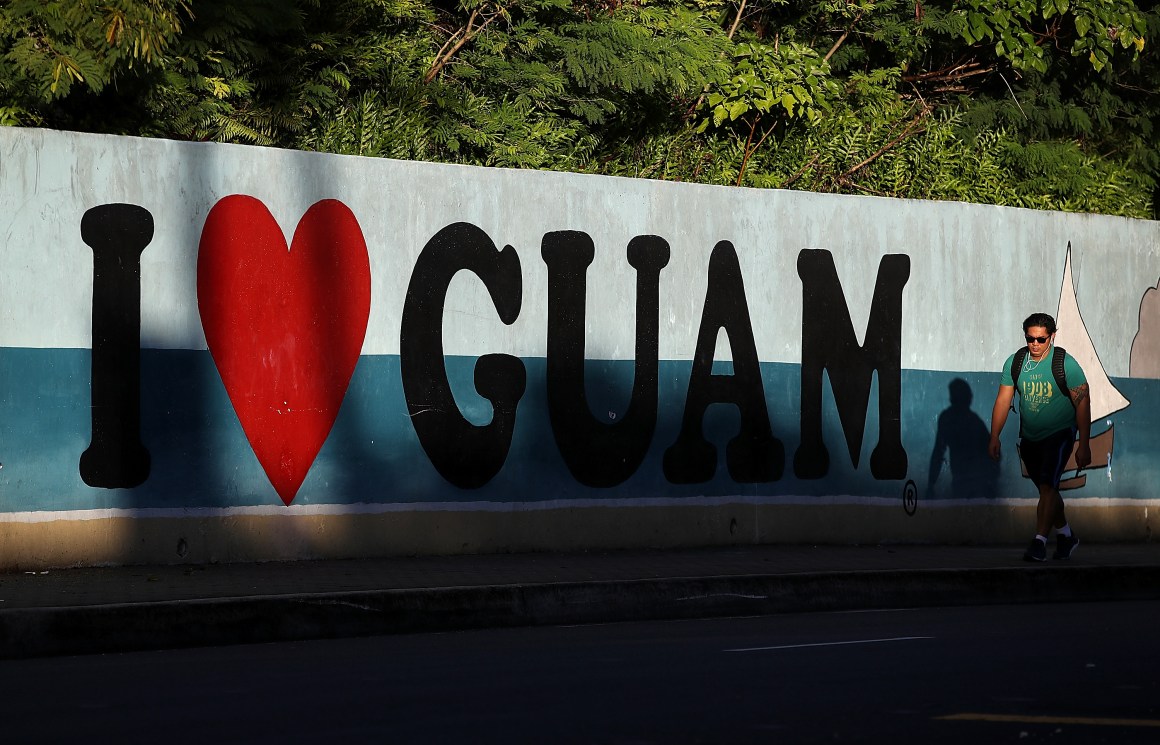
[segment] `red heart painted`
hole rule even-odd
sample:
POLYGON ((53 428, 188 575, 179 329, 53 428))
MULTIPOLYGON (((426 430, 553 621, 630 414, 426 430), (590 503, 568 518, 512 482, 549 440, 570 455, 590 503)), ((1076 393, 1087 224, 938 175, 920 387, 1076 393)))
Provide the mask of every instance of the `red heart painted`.
POLYGON ((233 194, 218 201, 208 214, 201 236, 197 264, 197 298, 207 344, 247 438, 270 481, 285 504, 290 505, 331 430, 361 352, 370 314, 370 267, 365 241, 355 215, 339 200, 322 200, 310 207, 297 226, 289 250, 280 226, 260 199, 233 194))

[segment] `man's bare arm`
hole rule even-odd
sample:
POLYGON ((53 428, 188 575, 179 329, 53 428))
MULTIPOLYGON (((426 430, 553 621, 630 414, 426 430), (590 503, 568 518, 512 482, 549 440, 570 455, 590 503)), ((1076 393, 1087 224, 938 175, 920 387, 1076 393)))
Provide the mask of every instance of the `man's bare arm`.
POLYGON ((1091 403, 1089 385, 1085 383, 1079 386, 1071 388, 1069 392, 1076 410, 1076 424, 1079 434, 1079 440, 1076 450, 1075 457, 1078 468, 1083 468, 1090 464, 1091 460, 1089 443, 1091 424, 1091 403))
POLYGON ((1070 395, 1077 412, 1076 424, 1082 438, 1086 438, 1090 435, 1091 417, 1089 384, 1085 383, 1070 389, 1070 395))
POLYGON ((1012 404, 1015 393, 1015 386, 1006 386, 1000 385, 993 408, 991 420, 991 432, 988 447, 989 454, 994 460, 999 460, 1001 449, 999 436, 1007 420, 1012 404))

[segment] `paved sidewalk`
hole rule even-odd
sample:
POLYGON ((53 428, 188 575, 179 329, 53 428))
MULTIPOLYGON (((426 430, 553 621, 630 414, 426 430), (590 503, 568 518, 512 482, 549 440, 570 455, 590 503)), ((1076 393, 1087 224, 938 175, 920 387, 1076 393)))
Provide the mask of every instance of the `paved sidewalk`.
POLYGON ((1160 544, 1084 544, 1072 560, 1029 564, 1020 560, 1022 546, 763 546, 570 554, 521 554, 204 565, 112 567, 0 573, 0 658, 121 651, 155 648, 554 623, 580 623, 871 608, 994 603, 1160 599, 1160 544))

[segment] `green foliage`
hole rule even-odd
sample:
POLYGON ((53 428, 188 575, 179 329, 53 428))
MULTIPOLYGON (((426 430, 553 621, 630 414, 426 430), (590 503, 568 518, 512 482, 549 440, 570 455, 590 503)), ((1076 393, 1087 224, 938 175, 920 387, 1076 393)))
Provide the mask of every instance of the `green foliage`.
POLYGON ((839 86, 830 75, 828 64, 810 47, 793 43, 784 43, 775 48, 753 43, 737 45, 733 51, 733 76, 714 87, 708 97, 710 112, 699 128, 701 132, 711 123, 714 127, 744 119, 752 113, 756 117, 771 114, 789 121, 800 120, 816 125, 831 108, 831 100, 840 95, 839 86))
POLYGON ((183 23, 189 16, 189 5, 182 0, 12 0, 0 18, 0 35, 4 48, 2 73, 5 86, 46 101, 67 96, 74 86, 80 86, 97 94, 107 85, 136 67, 164 64, 166 50, 182 30, 183 23))
POLYGON ((1023 146, 1006 131, 994 130, 967 137, 960 135, 961 112, 950 110, 934 115, 914 105, 868 114, 867 108, 828 118, 821 126, 782 141, 777 149, 750 166, 749 184, 760 187, 787 187, 834 193, 859 193, 890 197, 992 203, 1022 207, 1139 216, 1149 207, 1147 185, 1129 169, 1085 153, 1076 142, 1057 142, 1023 146))
POLYGON ((1131 53, 1131 60, 1135 61, 1145 45, 1146 21, 1130 0, 967 0, 964 7, 956 11, 962 22, 957 26, 958 33, 971 45, 986 40, 994 42, 996 56, 1009 58, 1015 68, 1046 72, 1049 64, 1044 42, 1051 41, 1059 47, 1069 43, 1072 56, 1086 57, 1097 72, 1110 63, 1118 47, 1131 53))
POLYGON ((954 200, 1153 217, 1160 174, 1156 127, 1160 119, 1160 5, 1118 0, 534 0, 11 0, 0 6, 0 124, 267 145, 371 156, 781 188, 954 200))

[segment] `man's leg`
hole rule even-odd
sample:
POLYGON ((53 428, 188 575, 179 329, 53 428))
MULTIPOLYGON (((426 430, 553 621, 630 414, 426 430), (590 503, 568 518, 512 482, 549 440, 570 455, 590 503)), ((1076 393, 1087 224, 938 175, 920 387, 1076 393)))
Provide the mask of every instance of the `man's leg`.
POLYGON ((1067 522, 1063 499, 1058 489, 1058 484, 1074 443, 1074 430, 1068 430, 1060 443, 1050 483, 1039 486, 1040 497, 1037 509, 1037 537, 1049 537, 1052 529, 1056 530, 1056 548, 1052 558, 1057 560, 1070 558, 1079 542, 1067 522))
MULTIPOLYGON (((1057 560, 1070 558, 1079 544, 1079 539, 1070 528, 1067 522, 1063 500, 1057 489, 1053 489, 1053 498, 1047 503, 1054 505, 1049 511, 1053 517, 1045 523, 1056 529, 1056 548, 1052 557, 1057 560)), ((1041 525, 1045 524, 1041 520, 1041 525)))
MULTIPOLYGON (((1058 489, 1060 478, 1072 448, 1074 434, 1073 430, 1066 430, 1039 441, 1023 441, 1022 446, 1023 458, 1029 474, 1036 485, 1039 495, 1037 506, 1036 533, 1024 555, 1024 560, 1043 562, 1046 558, 1046 544, 1051 535, 1053 529, 1065 528, 1066 522, 1063 501, 1058 489)), ((1070 556, 1070 547, 1067 552, 1070 556)))
POLYGON ((1053 528, 1057 529, 1062 528, 1066 525, 1065 510, 1062 498, 1057 488, 1050 484, 1040 484, 1038 488, 1039 492, 1039 499, 1037 507, 1037 535, 1049 537, 1053 528))
POLYGON ((1046 545, 1056 518, 1057 507, 1062 508, 1061 499, 1057 491, 1051 483, 1038 483, 1039 499, 1037 505, 1036 535, 1030 542, 1023 556, 1024 560, 1041 562, 1047 559, 1046 545))

